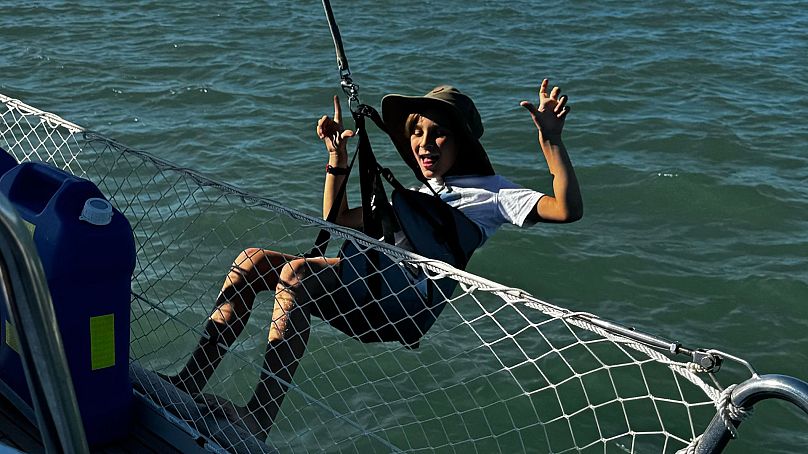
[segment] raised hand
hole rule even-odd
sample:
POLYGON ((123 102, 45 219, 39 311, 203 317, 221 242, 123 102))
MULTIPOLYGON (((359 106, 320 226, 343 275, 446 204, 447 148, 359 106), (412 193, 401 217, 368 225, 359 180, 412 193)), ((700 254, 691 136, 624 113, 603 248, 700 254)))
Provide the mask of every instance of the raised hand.
POLYGON ((538 108, 528 101, 521 101, 520 105, 529 111, 536 126, 543 137, 547 139, 554 138, 560 138, 563 128, 566 116, 571 108, 567 104, 568 97, 565 95, 559 97, 560 87, 553 87, 548 95, 547 89, 549 84, 549 79, 544 79, 541 84, 539 92, 539 104, 538 108))
POLYGON ((326 116, 321 117, 318 121, 316 131, 319 138, 324 142, 329 153, 341 156, 347 156, 346 146, 348 138, 353 137, 354 133, 352 130, 346 130, 342 123, 342 114, 338 96, 334 96, 334 114, 333 118, 326 116))

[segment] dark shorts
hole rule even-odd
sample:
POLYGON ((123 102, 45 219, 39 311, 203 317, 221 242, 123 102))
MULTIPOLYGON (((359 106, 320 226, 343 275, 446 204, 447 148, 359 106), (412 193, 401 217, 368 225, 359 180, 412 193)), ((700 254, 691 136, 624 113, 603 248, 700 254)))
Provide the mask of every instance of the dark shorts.
POLYGON ((433 324, 447 302, 442 293, 450 294, 456 284, 454 280, 445 279, 440 282, 441 291, 434 287, 435 283, 427 280, 424 284, 432 289, 422 293, 415 285, 410 271, 380 252, 371 250, 366 253, 360 252, 352 242, 346 241, 340 253, 339 276, 342 286, 329 297, 321 298, 312 307, 311 312, 342 332, 363 342, 380 342, 397 341, 411 348, 416 348, 421 338, 433 324), (373 254, 378 254, 378 266, 368 257, 373 254))

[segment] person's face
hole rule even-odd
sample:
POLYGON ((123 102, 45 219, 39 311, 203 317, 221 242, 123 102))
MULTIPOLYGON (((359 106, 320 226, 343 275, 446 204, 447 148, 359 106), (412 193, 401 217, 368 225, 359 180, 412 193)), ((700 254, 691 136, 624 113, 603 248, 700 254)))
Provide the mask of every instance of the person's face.
POLYGON ((411 148, 423 175, 427 178, 441 178, 454 166, 457 156, 457 150, 455 137, 451 130, 441 125, 434 119, 439 117, 428 112, 419 116, 410 136, 411 148))

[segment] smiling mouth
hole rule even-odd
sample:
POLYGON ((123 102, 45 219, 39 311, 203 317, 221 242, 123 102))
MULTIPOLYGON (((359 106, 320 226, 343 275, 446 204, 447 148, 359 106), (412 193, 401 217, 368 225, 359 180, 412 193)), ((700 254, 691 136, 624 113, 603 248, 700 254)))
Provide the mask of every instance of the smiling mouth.
POLYGON ((421 155, 420 154, 418 158, 422 164, 424 168, 429 169, 435 166, 435 165, 440 158, 440 155, 435 153, 431 153, 429 154, 421 155))

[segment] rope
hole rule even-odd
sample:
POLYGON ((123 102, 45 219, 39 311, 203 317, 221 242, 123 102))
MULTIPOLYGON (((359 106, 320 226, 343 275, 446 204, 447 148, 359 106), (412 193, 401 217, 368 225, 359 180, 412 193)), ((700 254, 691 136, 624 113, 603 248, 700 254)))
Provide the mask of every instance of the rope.
POLYGON ((332 8, 329 0, 322 0, 323 5, 334 45, 338 67, 340 72, 341 86, 344 92, 348 96, 349 102, 349 106, 352 112, 359 106, 358 87, 352 80, 347 57, 345 53, 343 44, 340 32, 334 16, 332 8))
MULTIPOLYGON (((733 439, 738 438, 738 433, 736 423, 739 424, 746 419, 752 414, 752 409, 745 409, 737 406, 732 403, 731 398, 732 392, 737 385, 733 384, 722 391, 715 403, 719 416, 733 439)), ((701 441, 703 434, 694 438, 686 447, 679 450, 676 454, 695 454, 701 441)))
POLYGON ((693 374, 706 373, 708 372, 704 367, 699 364, 691 362, 690 362, 688 363, 687 364, 687 370, 693 374))
POLYGON ((733 438, 737 438, 738 435, 737 428, 733 422, 737 422, 738 424, 751 416, 752 410, 735 406, 731 401, 731 394, 736 386, 733 384, 725 389, 720 395, 716 406, 723 421, 733 438))
POLYGON ((84 131, 84 128, 74 123, 68 121, 54 114, 37 109, 24 103, 17 99, 11 98, 0 93, 0 103, 6 104, 9 107, 17 110, 25 116, 35 116, 41 118, 50 128, 63 127, 71 133, 76 133, 84 131))
POLYGON ((322 0, 323 5, 329 25, 330 30, 334 43, 338 66, 341 71, 346 71, 349 75, 350 72, 347 58, 345 54, 340 32, 333 14, 332 8, 329 0, 322 0))

